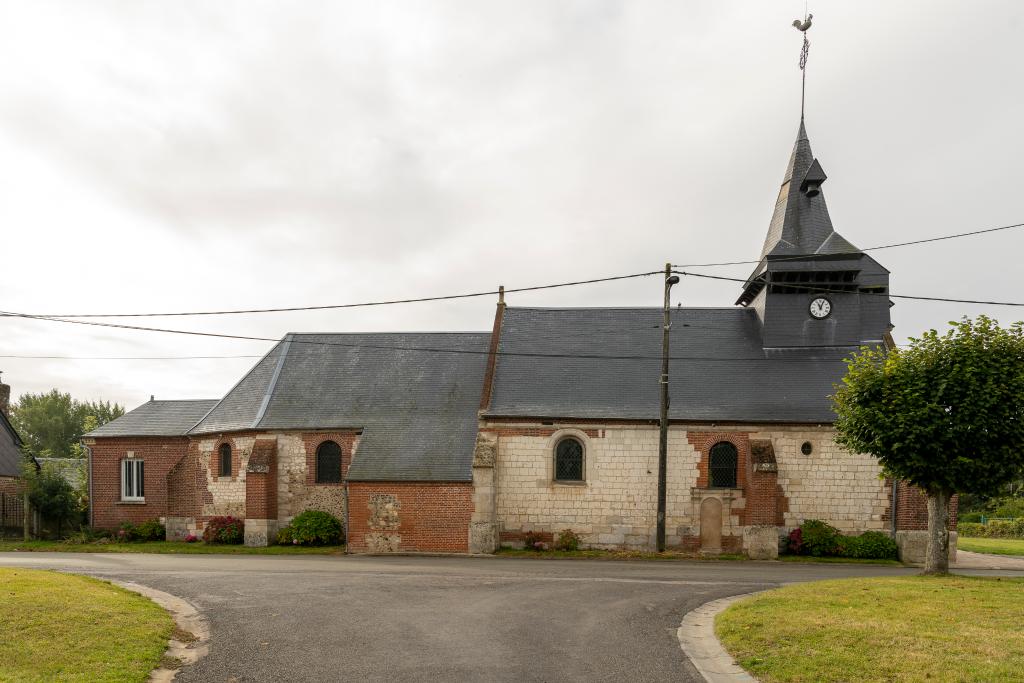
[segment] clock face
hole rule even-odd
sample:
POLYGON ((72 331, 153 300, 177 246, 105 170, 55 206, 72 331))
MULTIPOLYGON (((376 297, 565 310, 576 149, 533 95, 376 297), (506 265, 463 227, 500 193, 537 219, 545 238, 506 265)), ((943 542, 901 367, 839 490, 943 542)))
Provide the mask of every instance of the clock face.
POLYGON ((831 313, 832 305, 828 299, 823 297, 818 297, 811 301, 809 308, 809 312, 812 317, 816 319, 824 319, 831 313))

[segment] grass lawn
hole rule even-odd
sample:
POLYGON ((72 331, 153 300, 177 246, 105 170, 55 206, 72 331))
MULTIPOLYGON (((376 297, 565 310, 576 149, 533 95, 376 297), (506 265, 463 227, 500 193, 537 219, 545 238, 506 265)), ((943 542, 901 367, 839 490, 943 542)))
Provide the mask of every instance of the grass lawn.
POLYGON ((149 673, 160 661, 173 628, 173 621, 166 611, 144 597, 96 579, 47 571, 0 568, 0 620, 3 636, 0 640, 0 679, 7 681, 62 681, 113 682, 146 681, 149 673))
POLYGON ((1021 631, 1021 619, 1024 614, 1024 579, 912 576, 825 581, 788 586, 739 601, 716 618, 716 633, 740 664, 762 681, 1021 681, 1024 670, 1024 638, 1021 631))
POLYGON ((20 541, 0 541, 0 552, 24 551, 45 552, 123 553, 145 553, 220 554, 258 554, 262 555, 327 554, 340 554, 344 552, 344 546, 328 546, 318 547, 275 545, 264 547, 249 547, 242 545, 226 545, 159 541, 126 543, 90 543, 74 544, 61 541, 20 541))
POLYGON ((996 554, 1015 556, 1024 556, 1024 539, 978 538, 972 538, 958 537, 957 544, 958 549, 972 552, 996 554))

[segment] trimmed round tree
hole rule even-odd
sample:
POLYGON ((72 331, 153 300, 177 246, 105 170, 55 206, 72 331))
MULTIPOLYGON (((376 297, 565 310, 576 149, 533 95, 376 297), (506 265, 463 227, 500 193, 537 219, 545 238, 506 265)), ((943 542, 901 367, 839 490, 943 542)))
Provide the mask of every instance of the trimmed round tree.
POLYGON ((984 315, 972 320, 966 317, 941 336, 933 329, 903 349, 865 348, 848 361, 848 372, 833 399, 836 414, 837 442, 854 452, 876 455, 887 475, 922 488, 928 499, 928 543, 924 573, 932 574, 948 573, 949 503, 955 493, 993 494, 1024 470, 1024 332, 1020 321, 1007 329, 984 315))

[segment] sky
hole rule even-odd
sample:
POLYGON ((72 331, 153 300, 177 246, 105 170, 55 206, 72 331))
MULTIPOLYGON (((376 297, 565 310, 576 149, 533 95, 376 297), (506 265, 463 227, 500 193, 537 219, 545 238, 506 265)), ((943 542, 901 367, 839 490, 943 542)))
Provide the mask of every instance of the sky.
MULTIPOLYGON (((758 257, 799 122, 801 35, 790 24, 804 12, 804 2, 0 2, 0 309, 32 314, 159 312, 321 305, 494 290, 658 270, 666 264, 748 260, 758 257)), ((814 152, 830 178, 823 187, 836 231, 861 248, 1024 222, 1024 195, 1021 190, 1024 4, 1015 1, 814 2, 805 121, 814 152)), ((157 398, 220 398, 257 358, 62 360, 0 357, 0 369, 14 396, 57 388, 83 400, 112 400, 130 407, 157 398)), ((891 292, 927 296, 1024 302, 1019 288, 1024 229, 874 253, 892 273, 891 292)), ((109 320, 167 328, 278 338, 288 332, 490 330, 496 297, 321 312, 109 320)), ((0 317, 0 354, 75 357, 261 356, 271 344, 0 317)), ((509 295, 508 304, 522 306, 660 306, 661 284, 657 277, 509 295)), ((1024 308, 902 301, 891 310, 898 342, 966 315, 988 314, 1005 323, 1024 318, 1024 308)), ((740 292, 738 283, 685 278, 672 295, 685 306, 731 306, 740 292)), ((750 266, 713 267, 702 271, 731 277, 746 277, 750 266)))

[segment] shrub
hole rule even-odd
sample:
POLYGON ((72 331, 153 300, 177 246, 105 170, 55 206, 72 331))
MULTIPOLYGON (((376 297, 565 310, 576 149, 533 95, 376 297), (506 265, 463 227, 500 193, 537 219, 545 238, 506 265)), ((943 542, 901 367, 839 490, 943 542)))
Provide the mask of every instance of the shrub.
POLYGON ((186 543, 193 543, 198 541, 199 539, 195 534, 189 533, 184 539, 185 544, 186 543))
POLYGON ((293 544, 304 545, 335 545, 343 541, 341 521, 329 513, 318 510, 306 510, 295 517, 290 524, 293 544))
POLYGON ((832 555, 836 552, 840 534, 838 529, 820 520, 806 520, 800 528, 804 552, 817 557, 832 555))
POLYGON ((236 544, 241 544, 244 539, 244 520, 239 519, 232 516, 220 516, 216 517, 212 517, 207 523, 203 533, 203 540, 207 543, 236 544))
POLYGON ((277 532, 276 542, 281 545, 290 545, 297 544, 293 537, 293 532, 290 525, 282 528, 277 532))
POLYGON ((165 540, 166 536, 166 530, 164 525, 160 523, 158 519, 154 519, 140 523, 134 527, 133 540, 144 541, 154 541, 165 540))
POLYGON ((858 536, 843 536, 839 538, 837 546, 837 554, 842 557, 869 559, 897 559, 897 544, 887 533, 876 531, 867 531, 858 536))
POLYGON ((115 540, 122 542, 130 542, 135 540, 135 526, 128 522, 124 522, 120 526, 115 535, 115 540))
POLYGON ((958 534, 965 537, 984 537, 985 533, 985 525, 980 523, 966 522, 960 522, 957 527, 958 534))
POLYGON ((968 523, 980 523, 983 513, 979 512, 968 512, 958 514, 959 522, 968 523))
POLYGON ((538 532, 529 531, 524 534, 524 548, 540 552, 541 551, 547 550, 547 544, 538 532))
POLYGON ((804 546, 802 536, 802 529, 798 526, 788 534, 787 549, 788 553, 797 555, 804 553, 804 546))
POLYGON ((582 538, 577 533, 570 529, 564 529, 558 536, 555 542, 555 549, 563 551, 575 551, 579 549, 582 542, 582 538))

